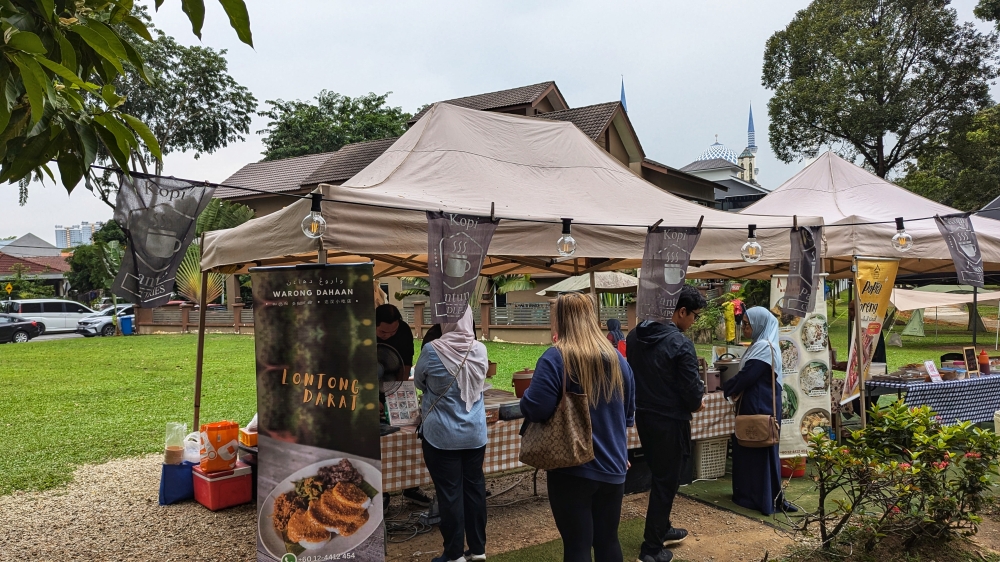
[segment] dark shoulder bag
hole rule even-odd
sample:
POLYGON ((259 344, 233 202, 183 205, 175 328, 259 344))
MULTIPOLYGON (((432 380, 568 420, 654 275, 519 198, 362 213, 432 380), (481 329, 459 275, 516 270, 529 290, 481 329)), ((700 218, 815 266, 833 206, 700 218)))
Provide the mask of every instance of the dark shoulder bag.
POLYGON ((760 448, 769 447, 779 443, 779 426, 775 416, 776 408, 776 400, 775 383, 776 375, 774 367, 774 351, 772 347, 771 352, 772 359, 771 372, 772 404, 772 415, 761 414, 745 415, 740 414, 740 409, 743 400, 741 395, 737 402, 735 424, 735 435, 738 443, 742 446, 750 448, 760 448))

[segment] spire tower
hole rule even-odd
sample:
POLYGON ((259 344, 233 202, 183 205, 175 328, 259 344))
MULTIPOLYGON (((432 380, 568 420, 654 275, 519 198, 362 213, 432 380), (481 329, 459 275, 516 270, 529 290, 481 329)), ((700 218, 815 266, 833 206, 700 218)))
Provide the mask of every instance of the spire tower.
POLYGON ((749 110, 748 137, 748 148, 751 152, 756 153, 757 149, 755 142, 755 133, 753 120, 752 107, 752 103, 749 110))
POLYGON ((744 151, 739 155, 737 163, 742 169, 738 175, 739 178, 751 184, 757 184, 757 179, 758 169, 756 168, 755 155, 757 151, 757 147, 755 141, 755 135, 752 111, 752 104, 749 111, 748 133, 748 144, 744 151))

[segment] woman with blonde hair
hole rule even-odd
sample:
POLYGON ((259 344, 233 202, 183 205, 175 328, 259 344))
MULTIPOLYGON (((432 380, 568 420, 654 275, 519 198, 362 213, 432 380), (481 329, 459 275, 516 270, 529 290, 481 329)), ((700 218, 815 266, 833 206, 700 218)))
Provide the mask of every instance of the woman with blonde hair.
POLYGON ((627 427, 633 425, 635 407, 633 374, 628 364, 605 336, 599 322, 594 299, 588 295, 571 293, 559 296, 554 309, 554 346, 546 351, 537 362, 532 381, 521 400, 520 407, 527 421, 541 423, 552 417, 562 396, 564 374, 567 378, 566 391, 587 395, 592 421, 594 460, 578 466, 547 471, 547 486, 550 506, 564 545, 564 562, 592 561, 621 562, 623 558, 618 531, 627 468, 627 427))

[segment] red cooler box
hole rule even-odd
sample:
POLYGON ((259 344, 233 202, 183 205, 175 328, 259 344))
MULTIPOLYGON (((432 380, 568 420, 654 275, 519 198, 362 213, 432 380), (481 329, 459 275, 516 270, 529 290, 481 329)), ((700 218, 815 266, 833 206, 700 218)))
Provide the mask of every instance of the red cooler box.
POLYGON ((214 511, 248 503, 252 500, 252 474, 251 467, 238 461, 234 470, 204 473, 198 465, 194 465, 193 472, 194 496, 197 502, 214 511))

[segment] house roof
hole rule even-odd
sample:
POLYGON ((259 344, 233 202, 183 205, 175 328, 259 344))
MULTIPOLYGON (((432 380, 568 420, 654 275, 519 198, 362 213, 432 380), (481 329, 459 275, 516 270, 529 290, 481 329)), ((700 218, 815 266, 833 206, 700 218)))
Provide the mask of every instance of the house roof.
POLYGON ((28 233, 12 241, 8 242, 2 246, 4 253, 10 256, 24 257, 41 256, 50 256, 59 257, 62 251, 58 248, 33 234, 28 233))
POLYGON ((548 119, 572 122, 592 139, 596 140, 603 131, 607 128, 621 104, 619 101, 615 101, 577 108, 537 114, 536 117, 548 119))
MULTIPOLYGON (((545 95, 550 89, 554 89, 558 96, 562 98, 553 80, 542 83, 448 100, 442 102, 474 110, 490 110, 521 105, 532 104, 545 95)), ((421 118, 432 106, 428 105, 411 118, 407 123, 411 125, 421 118)))
POLYGON ((644 158, 642 162, 643 166, 671 176, 678 177, 690 182, 715 189, 722 189, 726 191, 729 189, 728 186, 720 186, 719 182, 715 182, 677 169, 649 158, 644 158))
POLYGON ((713 158, 705 160, 697 160, 681 168, 680 170, 686 172, 704 171, 711 170, 728 168, 731 169, 741 169, 741 167, 724 158, 713 158))
POLYGON ((346 145, 334 153, 330 153, 328 158, 306 178, 300 183, 304 185, 311 185, 321 183, 341 182, 351 178, 381 155, 399 138, 397 136, 388 138, 346 145))
POLYGON ((732 177, 724 180, 718 180, 714 182, 717 186, 726 189, 727 191, 731 188, 744 188, 753 190, 758 193, 765 195, 771 192, 770 191, 757 184, 753 184, 740 179, 736 177, 732 177))
MULTIPOLYGON (((247 164, 224 181, 223 184, 260 190, 275 193, 294 191, 300 190, 304 180, 335 153, 331 152, 321 153, 270 161, 264 161, 247 164)), ((218 187, 215 192, 214 197, 222 199, 228 199, 253 195, 253 192, 225 187, 218 187)))
POLYGON ((34 275, 49 273, 64 273, 70 271, 71 268, 64 257, 58 256, 22 257, 9 255, 4 253, 0 253, 0 276, 6 276, 11 274, 12 267, 19 264, 27 267, 27 273, 34 275))

